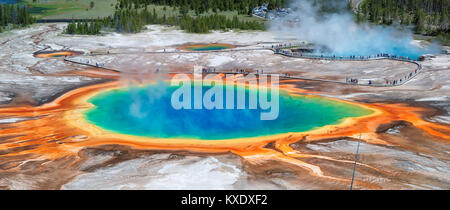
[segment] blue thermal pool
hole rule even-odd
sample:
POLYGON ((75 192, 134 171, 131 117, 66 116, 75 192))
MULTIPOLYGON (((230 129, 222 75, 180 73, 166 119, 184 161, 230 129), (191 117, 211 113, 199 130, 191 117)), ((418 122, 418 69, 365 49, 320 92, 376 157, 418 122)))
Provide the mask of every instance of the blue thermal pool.
POLYGON ((214 51, 227 49, 234 48, 234 46, 233 45, 225 44, 204 44, 202 45, 198 45, 184 46, 183 49, 190 51, 214 51))
MULTIPOLYGON (((357 117, 371 114, 372 111, 359 106, 319 97, 293 96, 281 90, 279 98, 279 114, 277 120, 263 121, 260 117, 261 113, 270 112, 259 107, 257 109, 227 110, 188 109, 176 110, 171 105, 172 93, 179 87, 171 87, 166 83, 161 84, 154 84, 142 87, 134 87, 107 91, 90 98, 89 102, 96 106, 84 112, 87 121, 109 132, 154 138, 183 138, 207 140, 219 140, 267 136, 293 132, 303 132, 328 125, 340 123, 344 118, 357 117)), ((246 105, 248 109, 248 100, 251 93, 259 95, 259 91, 238 86, 235 90, 245 88, 246 105)), ((211 87, 203 86, 203 94, 211 87)), ((236 92, 234 103, 237 104, 237 94, 236 92)), ((273 97, 269 94, 269 99, 273 97)), ((194 97, 192 93, 192 102, 194 97)))

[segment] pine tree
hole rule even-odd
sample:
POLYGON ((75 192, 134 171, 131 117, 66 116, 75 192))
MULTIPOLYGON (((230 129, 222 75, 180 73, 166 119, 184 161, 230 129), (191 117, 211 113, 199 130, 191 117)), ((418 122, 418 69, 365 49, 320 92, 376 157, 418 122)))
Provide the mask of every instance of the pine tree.
POLYGON ((449 15, 447 10, 444 10, 442 16, 441 15, 440 25, 443 30, 448 30, 448 27, 449 15))
POLYGON ((416 17, 417 17, 416 26, 416 32, 421 34, 424 33, 426 28, 425 27, 425 15, 422 9, 421 9, 417 12, 416 17))

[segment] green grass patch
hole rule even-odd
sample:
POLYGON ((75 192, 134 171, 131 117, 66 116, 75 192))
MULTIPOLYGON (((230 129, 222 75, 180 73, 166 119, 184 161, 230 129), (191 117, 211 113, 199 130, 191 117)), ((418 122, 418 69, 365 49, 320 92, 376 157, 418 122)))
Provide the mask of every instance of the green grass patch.
POLYGON ((25 4, 29 6, 32 13, 35 17, 43 19, 72 19, 70 18, 79 19, 105 17, 113 14, 115 9, 114 5, 118 0, 103 0, 99 1, 91 0, 37 0, 34 2, 31 0, 25 0, 20 4, 25 4), (91 8, 91 2, 94 2, 94 7, 91 8))

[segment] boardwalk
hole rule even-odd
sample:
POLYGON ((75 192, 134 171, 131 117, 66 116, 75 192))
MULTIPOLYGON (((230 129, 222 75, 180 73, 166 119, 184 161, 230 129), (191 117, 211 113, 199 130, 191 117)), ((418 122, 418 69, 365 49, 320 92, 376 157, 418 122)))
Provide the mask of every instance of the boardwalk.
MULTIPOLYGON (((387 81, 386 84, 361 84, 357 82, 344 82, 348 84, 367 86, 384 87, 399 86, 405 84, 416 76, 421 73, 422 69, 421 64, 414 60, 407 58, 400 57, 396 56, 391 56, 384 54, 379 55, 381 56, 355 56, 351 57, 337 56, 332 56, 314 55, 290 52, 282 48, 284 45, 279 45, 282 47, 273 47, 271 48, 275 54, 277 54, 289 57, 307 59, 318 60, 341 61, 361 61, 384 60, 391 60, 416 64, 417 68, 409 74, 399 79, 391 81, 387 81)), ((296 46, 288 46, 292 48, 296 46)), ((295 76, 291 78, 296 78, 295 76)))
MULTIPOLYGON (((354 57, 350 58, 340 57, 320 56, 297 54, 281 49, 283 48, 270 47, 266 48, 262 47, 260 48, 234 49, 225 50, 203 51, 162 51, 140 52, 134 52, 98 53, 88 54, 87 56, 113 55, 130 54, 172 54, 195 53, 223 53, 243 51, 270 50, 277 54, 289 57, 303 59, 323 60, 342 61, 360 61, 381 60, 385 59, 412 63, 418 66, 416 69, 408 75, 401 79, 388 82, 385 84, 363 84, 358 82, 340 81, 322 79, 301 77, 283 74, 278 74, 281 78, 288 79, 295 79, 313 81, 326 82, 340 84, 364 86, 379 87, 389 87, 400 86, 408 82, 420 73, 423 67, 416 61, 405 59, 400 59, 393 57, 354 57)), ((83 62, 82 60, 78 61, 73 57, 65 57, 65 61, 81 65, 89 66, 110 71, 121 72, 120 70, 106 67, 97 63, 83 62)), ((217 72, 215 71, 208 71, 205 73, 214 74, 243 74, 242 72, 224 71, 217 72)), ((257 75, 274 75, 278 73, 268 73, 266 74, 254 74, 257 75)))
POLYGON ((219 53, 229 53, 233 52, 254 51, 269 51, 272 49, 268 48, 264 48, 260 47, 262 48, 254 48, 234 49, 218 50, 198 51, 184 51, 180 50, 170 51, 150 51, 122 52, 113 52, 97 53, 87 54, 87 56, 92 56, 109 55, 113 55, 134 54, 198 54, 219 53))

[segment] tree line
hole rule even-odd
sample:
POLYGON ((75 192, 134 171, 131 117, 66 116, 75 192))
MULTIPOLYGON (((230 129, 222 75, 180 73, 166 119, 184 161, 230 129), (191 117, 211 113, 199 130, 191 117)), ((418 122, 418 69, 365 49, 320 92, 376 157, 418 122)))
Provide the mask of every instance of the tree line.
POLYGON ((236 15, 231 19, 227 18, 226 16, 222 15, 215 14, 207 16, 198 16, 194 18, 186 14, 181 17, 180 22, 180 28, 188 32, 195 33, 206 33, 212 30, 224 30, 231 29, 254 30, 265 30, 265 25, 262 23, 254 21, 240 21, 236 15))
POLYGON ((35 18, 32 17, 27 7, 18 5, 8 4, 0 4, 0 32, 2 32, 5 28, 9 27, 12 28, 19 27, 23 27, 31 24, 35 22, 35 18))
POLYGON ((226 30, 231 29, 254 30, 264 30, 265 26, 264 23, 255 21, 240 21, 237 16, 233 16, 233 18, 228 18, 227 16, 218 14, 206 15, 193 17, 187 14, 166 17, 166 15, 159 16, 155 8, 151 12, 146 6, 144 9, 128 8, 118 8, 113 15, 105 18, 99 18, 87 21, 69 23, 64 33, 71 34, 81 34, 94 35, 99 34, 101 30, 113 31, 123 33, 136 33, 141 31, 147 24, 162 24, 172 26, 180 26, 181 29, 191 33, 206 33, 212 30, 226 30))
POLYGON ((100 34, 100 31, 102 27, 102 25, 101 21, 97 19, 97 20, 88 20, 76 22, 72 21, 72 23, 69 23, 67 27, 66 28, 65 33, 70 34, 78 34, 95 35, 100 34))
POLYGON ((174 7, 179 9, 180 13, 183 15, 187 13, 191 10, 197 15, 203 14, 211 11, 215 13, 222 11, 238 11, 239 14, 246 14, 251 15, 252 9, 258 6, 268 3, 269 10, 279 7, 284 7, 288 5, 292 0, 119 0, 119 1, 116 7, 117 9, 132 8, 143 8, 149 5, 161 5, 174 7))
POLYGON ((389 25, 395 22, 405 25, 415 25, 415 32, 420 34, 429 35, 448 34, 449 30, 449 16, 448 12, 450 8, 450 0, 364 0, 360 5, 359 11, 356 15, 357 21, 363 21, 367 20, 377 24, 384 24, 389 25))

